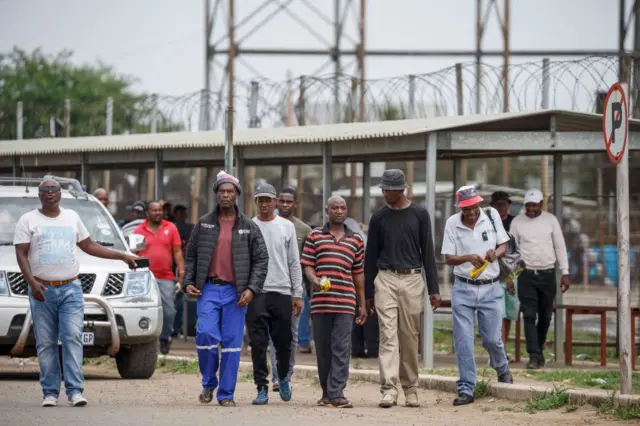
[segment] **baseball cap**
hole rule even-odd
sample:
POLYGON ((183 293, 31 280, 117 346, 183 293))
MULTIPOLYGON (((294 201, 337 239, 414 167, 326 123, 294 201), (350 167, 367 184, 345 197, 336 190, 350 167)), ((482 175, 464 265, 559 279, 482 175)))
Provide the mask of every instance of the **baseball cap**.
POLYGON ((537 203, 535 204, 542 202, 544 197, 541 191, 537 189, 530 189, 525 193, 524 198, 524 204, 531 203, 537 203))
POLYGON ((267 183, 263 183, 257 186, 255 193, 254 198, 263 197, 277 198, 277 193, 274 187, 271 185, 267 183))
POLYGON ((467 185, 459 188, 456 194, 457 203, 458 207, 463 208, 471 206, 478 204, 483 201, 483 198, 478 194, 475 185, 467 185))
POLYGON ((136 212, 141 213, 145 212, 146 210, 146 203, 143 201, 136 201, 136 202, 129 206, 127 206, 127 210, 136 212))
POLYGON ((494 204, 499 201, 506 201, 510 203, 512 202, 508 193, 504 191, 495 191, 491 196, 491 204, 494 204))

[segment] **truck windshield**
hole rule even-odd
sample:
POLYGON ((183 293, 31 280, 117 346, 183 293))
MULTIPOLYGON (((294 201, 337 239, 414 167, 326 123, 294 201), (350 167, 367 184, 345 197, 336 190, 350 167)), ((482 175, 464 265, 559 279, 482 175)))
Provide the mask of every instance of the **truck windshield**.
MULTIPOLYGON (((126 250, 124 243, 115 227, 112 218, 102 208, 98 203, 80 199, 67 199, 63 198, 59 204, 63 208, 76 211, 89 232, 92 240, 107 247, 117 250, 122 251, 126 250)), ((40 200, 36 198, 9 197, 7 198, 2 198, 0 202, 2 206, 0 210, 0 245, 12 245, 17 222, 22 215, 41 206, 40 200)))

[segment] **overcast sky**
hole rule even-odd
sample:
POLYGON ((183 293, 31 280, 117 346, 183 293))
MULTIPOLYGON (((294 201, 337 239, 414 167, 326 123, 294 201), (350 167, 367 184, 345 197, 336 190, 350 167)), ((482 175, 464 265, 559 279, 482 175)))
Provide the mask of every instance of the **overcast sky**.
MULTIPOLYGON (((204 76, 203 0, 111 0, 102 2, 82 0, 0 0, 0 52, 16 46, 26 49, 41 47, 44 51, 54 53, 64 48, 74 50, 76 62, 94 62, 99 60, 139 79, 139 88, 149 92, 180 95, 202 89, 204 76)), ((367 0, 366 46, 373 49, 473 49, 475 45, 475 0, 367 0)), ((618 2, 613 0, 516 0, 511 2, 511 49, 617 49, 618 2)), ((333 29, 300 0, 293 0, 287 9, 312 27, 327 43, 320 41, 288 14, 283 11, 242 42, 242 47, 285 48, 325 48, 332 43, 333 29)), ((258 77, 281 81, 289 70, 295 75, 310 74, 327 62, 328 57, 274 57, 244 56, 237 61, 237 78, 243 82, 258 77)), ((367 79, 429 72, 474 59, 470 58, 369 58, 366 63, 367 79)), ((503 46, 498 24, 493 16, 486 31, 484 48, 499 49, 503 46)), ((236 22, 240 22, 264 0, 236 0, 236 22)), ((277 7, 276 1, 238 30, 237 39, 243 38, 250 29, 277 7)), ((345 34, 357 41, 356 6, 345 23, 345 34)), ((333 0, 307 0, 328 17, 332 16, 333 0)), ((226 30, 224 20, 217 20, 213 39, 223 37, 226 30)), ((512 63, 538 61, 542 58, 514 58, 512 63)), ((345 36, 343 47, 353 49, 353 43, 345 36)), ((488 58, 484 62, 499 63, 500 58, 488 58)), ((350 66, 344 72, 353 73, 356 67, 350 66)), ((323 74, 332 72, 329 66, 323 74)))

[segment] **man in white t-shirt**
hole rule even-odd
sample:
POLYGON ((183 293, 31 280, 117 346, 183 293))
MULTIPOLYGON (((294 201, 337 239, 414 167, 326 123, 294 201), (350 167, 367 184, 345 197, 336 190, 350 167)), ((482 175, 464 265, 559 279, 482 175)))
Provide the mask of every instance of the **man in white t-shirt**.
POLYGON ((474 326, 476 312, 478 320, 478 330, 484 347, 489 354, 491 366, 497 371, 499 383, 514 383, 501 337, 502 321, 502 302, 503 292, 499 279, 500 271, 498 261, 506 252, 506 244, 510 239, 503 226, 498 213, 494 208, 481 209, 479 204, 484 200, 478 194, 474 185, 461 187, 456 193, 457 204, 461 211, 448 218, 445 226, 442 250, 447 265, 453 266, 454 284, 451 293, 453 340, 460 377, 456 384, 458 396, 453 403, 456 407, 474 402, 474 392, 477 378, 474 348, 475 331, 474 326), (474 268, 482 267, 488 261, 486 268, 477 276, 471 274, 474 268))
POLYGON ((61 373, 59 361, 58 340, 62 341, 62 361, 64 365, 65 390, 71 406, 83 406, 88 403, 84 396, 82 367, 83 351, 82 336, 84 316, 84 301, 81 283, 78 279, 79 267, 76 245, 89 255, 103 258, 120 260, 135 268, 137 257, 109 249, 93 242, 86 228, 75 211, 60 208, 61 188, 57 181, 48 178, 39 185, 39 197, 43 207, 24 214, 18 221, 15 229, 14 242, 18 264, 25 280, 29 285, 29 299, 35 337, 44 407, 57 406, 60 389, 61 373))

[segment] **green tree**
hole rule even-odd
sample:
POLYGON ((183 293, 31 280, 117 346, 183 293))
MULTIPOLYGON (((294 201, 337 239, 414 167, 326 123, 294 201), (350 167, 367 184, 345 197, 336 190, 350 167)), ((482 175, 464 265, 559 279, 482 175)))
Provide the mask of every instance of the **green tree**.
POLYGON ((377 108, 378 118, 380 121, 384 121, 403 120, 408 118, 408 114, 407 114, 403 105, 398 106, 394 104, 387 100, 384 105, 377 108))
POLYGON ((23 135, 24 139, 46 137, 50 135, 49 124, 51 116, 63 122, 65 99, 70 100, 71 107, 70 122, 70 136, 87 136, 104 135, 106 131, 107 98, 113 97, 113 115, 112 134, 135 133, 149 133, 151 118, 156 113, 157 132, 182 130, 185 126, 174 122, 157 110, 152 104, 152 98, 148 94, 135 92, 132 87, 136 80, 128 76, 119 75, 112 68, 101 63, 94 65, 76 65, 71 62, 72 52, 65 50, 55 55, 48 55, 38 49, 30 53, 15 47, 11 52, 0 54, 0 140, 17 139, 17 105, 20 100, 23 104, 23 135))

